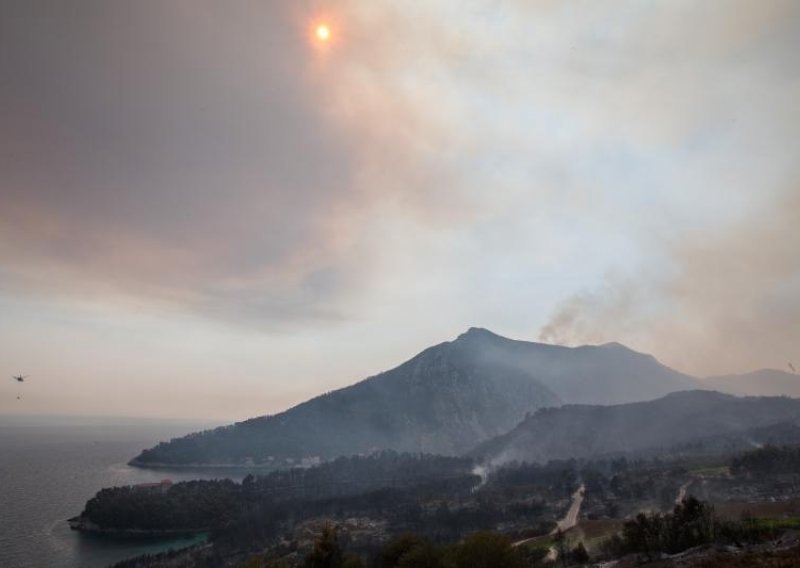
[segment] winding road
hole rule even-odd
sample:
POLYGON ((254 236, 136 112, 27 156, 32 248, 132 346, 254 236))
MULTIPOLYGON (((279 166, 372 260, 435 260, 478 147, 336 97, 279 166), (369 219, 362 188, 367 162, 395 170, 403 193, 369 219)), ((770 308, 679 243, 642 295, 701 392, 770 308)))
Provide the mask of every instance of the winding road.
MULTIPOLYGON (((577 524, 579 514, 585 491, 585 485, 582 483, 572 496, 572 500, 569 509, 563 518, 557 521, 557 525, 549 534, 550 536, 555 535, 560 529, 563 533, 577 524)), ((525 539, 512 543, 513 548, 519 546, 540 538, 542 536, 538 536, 525 539)))

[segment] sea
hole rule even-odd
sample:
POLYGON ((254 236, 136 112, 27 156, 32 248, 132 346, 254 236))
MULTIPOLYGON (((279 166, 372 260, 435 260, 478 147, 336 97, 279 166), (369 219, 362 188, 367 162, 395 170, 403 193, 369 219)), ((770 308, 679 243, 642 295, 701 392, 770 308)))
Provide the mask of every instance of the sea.
POLYGON ((236 470, 149 470, 128 466, 126 462, 144 449, 171 438, 218 425, 206 422, 167 421, 115 418, 38 417, 0 415, 0 568, 100 568, 137 555, 186 547, 204 539, 204 535, 187 538, 133 540, 85 535, 69 529, 66 519, 80 514, 86 501, 104 487, 170 480, 229 478, 240 481, 247 472, 236 470))

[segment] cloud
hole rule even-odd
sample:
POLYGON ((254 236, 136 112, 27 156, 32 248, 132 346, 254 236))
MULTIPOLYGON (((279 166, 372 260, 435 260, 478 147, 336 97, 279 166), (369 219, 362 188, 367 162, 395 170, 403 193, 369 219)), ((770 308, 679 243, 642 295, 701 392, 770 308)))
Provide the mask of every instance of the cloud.
POLYGON ((157 305, 270 327, 352 319, 370 311, 402 321, 409 314, 441 313, 441 320, 482 318, 468 323, 530 330, 558 297, 568 304, 543 332, 550 339, 604 339, 612 329, 642 345, 653 335, 636 331, 682 295, 666 284, 702 246, 699 230, 718 239, 715 255, 736 244, 726 236, 731 226, 754 226, 749 211, 779 209, 796 174, 800 47, 798 7, 795 2, 618 2, 612 8, 594 3, 453 1, 408 3, 345 0, 327 3, 192 2, 112 4, 6 3, 0 29, 0 118, 0 285, 16 293, 122 299, 136 305, 157 305), (318 51, 308 44, 308 24, 320 15, 332 19, 332 48, 318 51), (612 274, 606 292, 594 286, 604 274, 612 274))
POLYGON ((610 277, 602 289, 574 296, 564 301, 541 330, 539 339, 561 343, 599 343, 615 340, 627 341, 647 351, 657 353, 667 362, 701 375, 768 367, 783 368, 788 360, 795 360, 800 339, 800 256, 797 249, 800 233, 797 213, 800 209, 800 192, 791 190, 772 207, 753 212, 750 216, 722 230, 686 235, 672 247, 673 269, 670 274, 610 277))
MULTIPOLYGON (((272 327, 353 317, 375 260, 391 254, 382 222, 433 229, 464 224, 474 218, 476 200, 469 197, 469 175, 455 156, 465 148, 459 128, 458 98, 442 106, 442 97, 453 95, 447 76, 447 62, 431 52, 431 72, 438 73, 437 88, 431 90, 406 67, 410 61, 379 33, 388 16, 396 15, 395 28, 406 34, 403 46, 417 45, 413 16, 395 8, 345 2, 329 10, 342 41, 326 53, 308 44, 308 25, 324 11, 285 4, 236 2, 220 6, 212 2, 112 6, 102 2, 84 2, 75 7, 10 3, 2 39, 4 81, 1 88, 0 184, 0 284, 9 293, 93 299, 199 312, 208 316, 272 327)), ((420 56, 434 47, 422 42, 415 52, 420 56)))
POLYGON ((4 5, 0 98, 0 172, 0 257, 6 286, 55 294, 74 289, 76 293, 146 297, 189 308, 240 315, 254 310, 263 319, 318 317, 345 289, 343 261, 354 239, 351 222, 359 216, 360 198, 355 190, 352 152, 342 131, 325 118, 324 98, 313 86, 303 16, 284 4, 217 3, 115 4, 84 2, 74 5, 17 2, 4 5))
MULTIPOLYGON (((698 374, 780 364, 799 337, 785 324, 796 320, 792 296, 800 296, 797 280, 795 227, 786 212, 796 211, 797 146, 800 88, 795 72, 800 61, 800 10, 796 3, 619 3, 612 9, 589 2, 578 4, 522 2, 488 6, 481 2, 439 3, 408 9, 350 3, 361 7, 361 28, 371 49, 359 45, 349 57, 354 76, 370 88, 362 92, 343 82, 349 108, 367 108, 380 103, 365 124, 365 139, 383 155, 394 140, 410 154, 391 163, 375 158, 377 176, 429 187, 408 175, 420 170, 457 185, 462 204, 466 196, 480 204, 466 223, 479 245, 459 250, 461 260, 476 270, 459 272, 465 280, 482 282, 476 301, 497 304, 488 292, 496 290, 506 307, 527 317, 537 310, 524 305, 552 295, 551 287, 562 285, 566 299, 541 329, 541 339, 567 343, 626 341, 698 374), (765 249, 782 251, 763 266, 765 249)), ((470 290, 456 283, 465 298, 470 290)))

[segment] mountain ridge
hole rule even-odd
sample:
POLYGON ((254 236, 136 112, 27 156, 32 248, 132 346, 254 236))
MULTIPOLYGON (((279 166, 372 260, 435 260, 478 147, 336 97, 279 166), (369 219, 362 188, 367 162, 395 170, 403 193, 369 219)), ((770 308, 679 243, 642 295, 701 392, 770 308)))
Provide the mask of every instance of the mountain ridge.
POLYGON ((509 432, 477 445, 468 455, 480 457, 491 464, 515 460, 541 462, 556 459, 587 458, 616 453, 627 453, 659 447, 670 447, 704 438, 744 433, 751 430, 800 420, 800 400, 784 397, 740 397, 708 390, 694 390, 671 393, 655 400, 604 406, 598 405, 575 404, 543 409, 529 416, 509 432))
POLYGON ((708 376, 699 381, 703 384, 718 391, 743 396, 784 396, 800 397, 800 375, 776 369, 765 368, 746 373, 708 376))
POLYGON ((277 414, 258 417, 227 426, 179 438, 146 450, 130 462, 135 465, 204 465, 227 464, 282 466, 383 449, 458 455, 470 450, 476 443, 507 432, 528 414, 544 407, 584 401, 619 402, 650 399, 694 384, 694 379, 665 367, 652 357, 618 345, 566 347, 508 339, 483 328, 473 327, 453 340, 431 346, 396 367, 343 388, 320 395, 277 414))

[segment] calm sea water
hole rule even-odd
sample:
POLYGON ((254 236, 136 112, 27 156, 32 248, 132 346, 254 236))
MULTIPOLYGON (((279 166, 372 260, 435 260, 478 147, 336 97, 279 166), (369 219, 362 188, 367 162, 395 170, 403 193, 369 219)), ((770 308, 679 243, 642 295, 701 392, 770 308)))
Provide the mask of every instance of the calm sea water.
POLYGON ((99 568, 132 556, 186 546, 191 540, 141 541, 114 540, 83 535, 70 530, 65 520, 81 512, 86 501, 103 487, 149 482, 165 479, 177 480, 223 477, 240 479, 243 474, 230 472, 156 471, 133 468, 126 465, 127 460, 159 441, 212 426, 207 424, 108 419, 41 418, 0 416, 0 568, 99 568))

